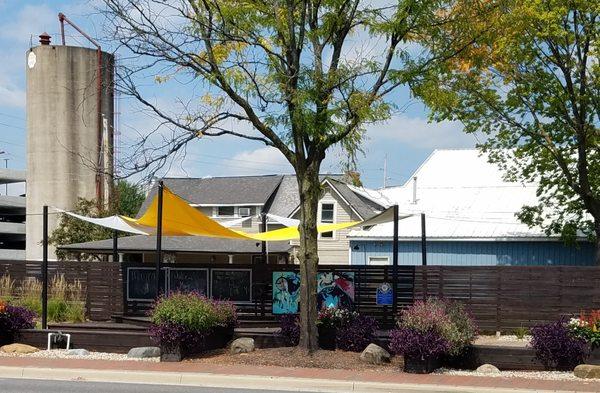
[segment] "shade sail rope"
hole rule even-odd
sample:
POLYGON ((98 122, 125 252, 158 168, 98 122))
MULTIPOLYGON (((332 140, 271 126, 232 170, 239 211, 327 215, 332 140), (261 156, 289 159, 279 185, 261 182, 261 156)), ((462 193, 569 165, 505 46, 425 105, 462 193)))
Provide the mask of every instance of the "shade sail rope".
MULTIPOLYGON (((259 233, 249 233, 231 229, 210 218, 164 186, 163 191, 162 222, 162 235, 167 236, 199 236, 261 241, 282 241, 299 239, 300 235, 297 225, 259 233)), ((155 196, 142 216, 136 219, 124 216, 114 216, 103 218, 93 218, 66 212, 64 213, 91 223, 116 230, 137 234, 155 235, 158 218, 158 196, 155 196)), ((390 221, 390 214, 389 209, 368 220, 318 225, 317 232, 321 233, 339 230, 356 226, 373 225, 384 222, 390 221)))

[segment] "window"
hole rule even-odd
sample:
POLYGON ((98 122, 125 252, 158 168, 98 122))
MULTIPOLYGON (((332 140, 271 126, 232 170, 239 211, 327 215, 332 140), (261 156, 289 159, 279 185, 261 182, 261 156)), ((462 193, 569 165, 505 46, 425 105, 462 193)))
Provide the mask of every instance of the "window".
MULTIPOLYGON (((334 213, 335 207, 333 203, 321 203, 320 223, 327 224, 334 223, 334 213)), ((329 239, 333 239, 334 235, 333 230, 329 232, 324 232, 320 234, 321 238, 329 239)))
POLYGON ((323 203, 321 206, 321 223, 334 223, 334 204, 332 203, 323 203))
POLYGON ((221 217, 226 216, 234 216, 234 214, 235 210, 233 206, 219 206, 217 209, 217 216, 221 217))
POLYGON ((238 211, 240 217, 248 217, 252 215, 252 208, 248 207, 240 207, 238 211))
POLYGON ((389 257, 385 256, 369 256, 368 259, 368 265, 389 265, 389 257))

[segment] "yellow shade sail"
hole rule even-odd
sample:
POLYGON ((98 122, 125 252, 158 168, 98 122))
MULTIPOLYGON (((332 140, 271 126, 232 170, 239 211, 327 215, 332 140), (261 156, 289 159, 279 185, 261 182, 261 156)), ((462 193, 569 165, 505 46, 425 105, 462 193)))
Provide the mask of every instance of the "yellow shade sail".
MULTIPOLYGON (((198 236, 265 241, 282 241, 299 239, 299 232, 297 227, 288 227, 261 233, 248 233, 227 228, 204 214, 165 187, 163 191, 162 232, 163 236, 198 236)), ((158 219, 158 197, 155 196, 147 209, 141 217, 137 219, 121 216, 126 221, 137 227, 156 228, 158 219)), ((324 224, 317 227, 319 233, 334 231, 358 225, 359 221, 333 224, 324 224)))

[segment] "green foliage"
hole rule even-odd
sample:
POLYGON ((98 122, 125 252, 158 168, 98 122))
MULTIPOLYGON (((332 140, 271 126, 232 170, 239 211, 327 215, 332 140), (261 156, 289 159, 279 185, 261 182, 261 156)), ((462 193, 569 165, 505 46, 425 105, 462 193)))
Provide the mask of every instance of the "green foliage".
MULTIPOLYGON (((217 0, 178 2, 166 5, 162 0, 152 0, 141 3, 136 0, 104 0, 112 35, 122 48, 131 52, 133 61, 120 63, 126 70, 118 82, 122 91, 134 97, 173 131, 172 137, 159 139, 144 135, 136 146, 130 170, 134 172, 147 171, 152 175, 169 162, 169 156, 185 149, 188 142, 209 136, 230 135, 260 142, 278 149, 293 167, 298 180, 303 222, 300 231, 300 271, 308 275, 315 273, 318 258, 316 220, 319 195, 319 170, 324 158, 335 146, 346 152, 343 157, 351 170, 364 142, 366 126, 388 120, 398 107, 404 107, 408 102, 398 103, 394 93, 399 86, 417 86, 438 62, 452 57, 471 44, 469 39, 437 47, 438 51, 421 50, 414 42, 422 38, 430 40, 441 35, 444 28, 468 27, 468 19, 458 14, 447 15, 446 9, 457 3, 472 3, 464 0, 400 0, 387 4, 364 0, 275 1, 217 0), (180 90, 183 105, 178 114, 147 99, 137 86, 150 73, 155 84, 180 90), (189 88, 181 89, 183 79, 189 88)), ((301 307, 309 312, 302 314, 303 335, 300 341, 308 350, 316 349, 316 283, 311 282, 302 287, 301 307)))
MULTIPOLYGON (((96 201, 79 198, 74 210, 75 213, 86 216, 95 217, 104 217, 116 214, 131 216, 135 216, 139 210, 145 198, 144 194, 138 186, 122 181, 118 181, 115 190, 115 199, 116 208, 107 208, 98 206, 96 201)), ((113 230, 89 223, 68 215, 62 214, 58 225, 49 238, 49 243, 56 246, 62 245, 107 239, 113 237, 113 230)), ((65 251, 57 250, 57 257, 61 260, 69 259, 75 256, 71 253, 65 251)), ((93 256, 83 253, 78 253, 75 255, 82 259, 88 259, 93 256)), ((121 237, 127 234, 120 234, 121 237)))
POLYGON ((117 202, 117 214, 123 215, 131 217, 135 217, 139 211, 143 203, 146 198, 145 194, 139 186, 120 179, 115 186, 115 199, 117 202))
POLYGON ((530 332, 528 328, 522 326, 518 328, 513 332, 518 339, 523 340, 525 337, 526 336, 530 334, 530 332))
MULTIPOLYGON (((85 294, 81 284, 79 281, 68 283, 63 275, 58 275, 51 278, 49 285, 48 312, 48 322, 69 322, 73 323, 85 321, 85 294)), ((12 303, 32 311, 38 315, 42 315, 41 293, 42 289, 42 285, 39 280, 32 278, 28 278, 20 283, 20 285, 14 285, 15 290, 12 294, 13 299, 12 303)))
POLYGON ((478 14, 473 6, 471 20, 464 30, 445 29, 440 36, 422 38, 421 44, 436 53, 446 44, 463 40, 465 33, 476 36, 476 44, 461 52, 459 56, 443 63, 414 89, 432 109, 434 118, 461 121, 467 133, 479 133, 485 135, 480 145, 482 151, 489 153, 490 160, 500 165, 510 180, 538 183, 538 204, 524 207, 518 216, 525 224, 542 226, 548 234, 560 234, 567 240, 574 241, 579 231, 593 239, 600 235, 600 133, 600 110, 598 104, 600 89, 600 66, 597 62, 600 32, 600 0, 495 0, 479 4, 489 10, 484 14, 478 14))
POLYGON ((410 307, 402 312, 400 320, 398 322, 399 327, 425 333, 426 332, 435 332, 448 341, 449 347, 447 352, 451 355, 458 355, 469 345, 473 342, 477 335, 477 325, 462 303, 430 297, 424 301, 417 301, 410 307))
POLYGON ((165 298, 160 299, 155 305, 152 311, 151 320, 154 325, 169 324, 173 324, 184 327, 187 330, 193 332, 208 332, 212 329, 218 326, 226 327, 235 324, 236 318, 235 308, 230 303, 224 302, 217 302, 194 293, 174 293, 165 298))

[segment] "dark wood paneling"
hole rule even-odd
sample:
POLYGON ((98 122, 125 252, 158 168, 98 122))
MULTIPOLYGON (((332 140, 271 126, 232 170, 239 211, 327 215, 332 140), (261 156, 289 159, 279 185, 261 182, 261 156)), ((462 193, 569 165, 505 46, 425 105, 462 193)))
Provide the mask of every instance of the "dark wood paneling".
MULTIPOLYGON (((463 301, 468 305, 483 332, 496 331, 510 332, 522 326, 528 327, 578 313, 582 310, 600 309, 600 267, 504 266, 489 267, 483 266, 400 266, 399 271, 399 283, 398 302, 401 308, 428 296, 436 296, 463 301)), ((49 266, 50 276, 63 273, 68 280, 81 280, 87 295, 87 310, 89 318, 96 321, 108 320, 114 314, 144 315, 151 303, 123 301, 125 284, 123 273, 128 266, 153 266, 149 264, 122 264, 107 262, 94 262, 50 261, 49 266)), ((319 271, 355 272, 355 298, 357 310, 377 318, 385 328, 392 326, 396 320, 389 307, 375 305, 376 288, 383 282, 392 282, 392 266, 319 265, 319 271)), ((215 268, 253 268, 253 303, 239 304, 240 320, 254 323, 273 323, 276 317, 271 314, 272 298, 271 272, 298 270, 296 265, 269 265, 260 267, 251 265, 203 264, 175 264, 174 267, 215 268)), ((7 273, 14 279, 20 280, 26 277, 41 277, 41 261, 0 261, 0 275, 7 273)))

